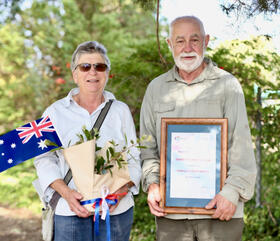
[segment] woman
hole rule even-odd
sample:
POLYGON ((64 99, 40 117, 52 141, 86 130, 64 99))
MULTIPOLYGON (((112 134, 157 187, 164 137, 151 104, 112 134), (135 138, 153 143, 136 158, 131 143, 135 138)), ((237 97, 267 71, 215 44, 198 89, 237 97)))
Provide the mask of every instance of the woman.
MULTIPOLYGON (((113 94, 104 90, 108 79, 110 68, 110 61, 106 53, 105 47, 96 41, 89 41, 79 45, 72 56, 71 68, 74 81, 77 85, 77 88, 72 89, 66 97, 57 101, 47 108, 42 116, 49 116, 62 142, 63 147, 67 147, 69 142, 74 143, 78 140, 77 134, 81 133, 82 127, 86 126, 87 130, 91 130, 101 110, 110 99, 114 100, 110 109, 99 131, 100 137, 97 142, 98 146, 104 146, 106 142, 113 140, 117 143, 124 143, 126 136, 128 140, 136 140, 135 128, 131 114, 128 107, 125 103, 116 100, 113 94)), ((54 241, 97 241, 106 240, 106 223, 102 220, 99 221, 99 236, 94 236, 94 229, 93 218, 84 206, 81 206, 79 201, 84 197, 78 192, 72 179, 67 187, 63 180, 69 168, 61 152, 57 151, 56 153, 47 153, 36 158, 34 162, 42 189, 46 200, 50 200, 55 189, 62 197, 58 203, 55 212, 55 216, 54 241)), ((110 208, 111 241, 128 241, 133 220, 133 207, 134 203, 132 194, 138 194, 141 175, 141 169, 139 161, 139 153, 136 148, 130 151, 134 158, 128 159, 128 167, 131 180, 129 184, 120 188, 116 193, 128 192, 127 195, 118 197, 118 203, 110 208)))

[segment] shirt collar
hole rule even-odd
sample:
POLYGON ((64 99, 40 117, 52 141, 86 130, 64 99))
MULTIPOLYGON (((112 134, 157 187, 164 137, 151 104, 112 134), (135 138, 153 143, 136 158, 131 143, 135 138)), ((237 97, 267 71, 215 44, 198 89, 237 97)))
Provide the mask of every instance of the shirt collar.
MULTIPOLYGON (((73 96, 78 94, 79 92, 79 88, 74 88, 72 89, 71 89, 67 96, 64 99, 64 103, 65 107, 69 107, 72 102, 73 104, 74 98, 73 100, 73 96)), ((111 99, 115 100, 116 99, 114 95, 110 92, 105 90, 104 89, 103 94, 105 101, 104 103, 108 102, 111 99)))
MULTIPOLYGON (((212 59, 205 58, 204 60, 207 64, 205 68, 200 75, 196 78, 189 84, 187 85, 190 85, 202 82, 207 79, 216 79, 220 77, 213 67, 217 66, 216 65, 215 63, 210 60, 212 59)), ((183 82, 187 84, 186 81, 181 78, 178 72, 178 69, 176 65, 174 65, 172 69, 168 72, 168 75, 166 79, 167 82, 178 81, 183 82)))

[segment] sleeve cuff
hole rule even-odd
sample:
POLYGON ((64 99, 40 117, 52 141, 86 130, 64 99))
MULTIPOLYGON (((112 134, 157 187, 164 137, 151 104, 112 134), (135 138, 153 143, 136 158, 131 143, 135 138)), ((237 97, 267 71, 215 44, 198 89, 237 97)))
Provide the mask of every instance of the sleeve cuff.
POLYGON ((152 176, 148 177, 147 178, 142 180, 142 188, 144 192, 147 192, 150 185, 154 183, 159 184, 159 179, 158 175, 150 175, 152 176))
POLYGON ((229 184, 225 184, 223 188, 222 189, 222 190, 219 194, 221 195, 231 202, 235 205, 237 206, 239 198, 239 193, 228 185, 229 184))
POLYGON ((131 180, 134 184, 135 185, 129 188, 129 189, 133 195, 135 195, 139 194, 140 184, 140 177, 141 179, 140 175, 138 178, 138 176, 134 177, 133 175, 133 178, 131 174, 130 177, 131 180))

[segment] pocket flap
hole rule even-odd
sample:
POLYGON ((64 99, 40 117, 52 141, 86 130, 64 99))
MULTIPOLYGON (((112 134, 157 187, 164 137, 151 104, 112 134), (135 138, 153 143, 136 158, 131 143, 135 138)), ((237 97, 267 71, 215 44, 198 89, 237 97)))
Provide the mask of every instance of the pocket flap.
POLYGON ((174 110, 176 105, 175 102, 172 102, 168 103, 155 103, 154 109, 155 111, 160 113, 163 112, 173 111, 174 110))

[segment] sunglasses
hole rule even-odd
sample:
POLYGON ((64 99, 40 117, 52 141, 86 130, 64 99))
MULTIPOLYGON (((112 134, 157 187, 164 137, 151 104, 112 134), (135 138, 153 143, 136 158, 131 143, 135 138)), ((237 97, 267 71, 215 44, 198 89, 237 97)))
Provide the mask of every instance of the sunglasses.
POLYGON ((81 63, 76 66, 74 70, 76 70, 78 67, 81 72, 86 72, 90 71, 92 66, 93 66, 94 70, 99 72, 103 72, 107 70, 108 68, 108 66, 104 63, 98 63, 94 64, 86 63, 81 63))

